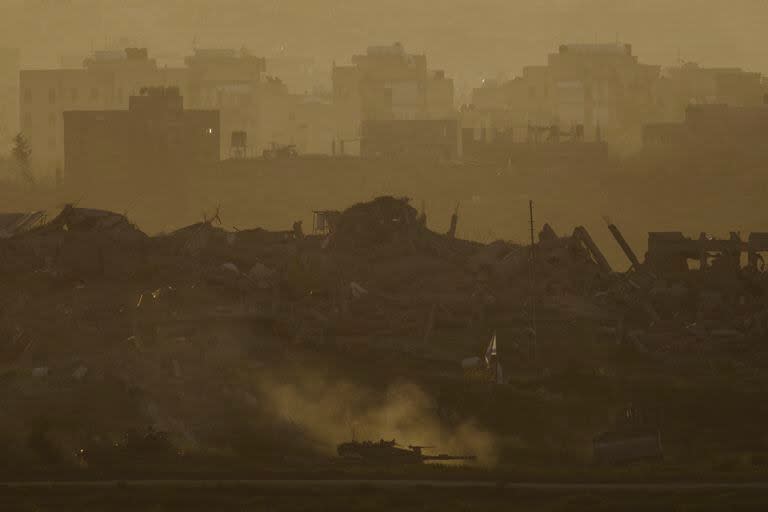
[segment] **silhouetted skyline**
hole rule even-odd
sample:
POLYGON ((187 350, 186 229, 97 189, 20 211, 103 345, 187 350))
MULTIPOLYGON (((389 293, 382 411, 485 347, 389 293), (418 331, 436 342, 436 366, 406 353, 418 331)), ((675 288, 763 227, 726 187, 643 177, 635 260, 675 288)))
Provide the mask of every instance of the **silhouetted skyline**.
POLYGON ((763 51, 763 27, 768 25, 768 10, 760 0, 739 0, 729 3, 689 0, 670 2, 655 0, 635 3, 600 0, 546 0, 534 2, 483 0, 476 2, 450 0, 441 2, 439 6, 395 0, 388 2, 331 0, 323 2, 295 0, 289 2, 224 0, 213 3, 196 0, 169 2, 113 2, 90 0, 5 0, 0 25, 0 46, 22 47, 24 67, 47 67, 58 64, 61 56, 86 54, 123 38, 149 48, 161 61, 179 59, 188 53, 194 39, 200 47, 250 47, 255 54, 270 56, 281 53, 316 57, 320 62, 346 58, 352 49, 399 40, 415 51, 429 54, 434 65, 451 71, 460 80, 471 80, 473 75, 503 71, 516 73, 525 65, 539 62, 560 43, 622 40, 631 43, 643 61, 672 66, 680 59, 710 66, 737 66, 759 71, 768 71, 768 63, 763 51))

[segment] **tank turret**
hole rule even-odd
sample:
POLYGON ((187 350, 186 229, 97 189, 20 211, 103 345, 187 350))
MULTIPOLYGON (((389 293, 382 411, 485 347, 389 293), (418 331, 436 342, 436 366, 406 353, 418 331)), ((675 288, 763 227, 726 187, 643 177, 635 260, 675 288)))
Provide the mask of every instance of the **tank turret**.
POLYGON ((394 439, 390 441, 382 439, 378 441, 352 441, 339 444, 337 448, 338 455, 345 459, 355 459, 369 462, 406 464, 411 463, 420 463, 428 461, 467 461, 477 459, 472 455, 448 455, 444 454, 434 455, 425 455, 422 450, 432 447, 410 445, 406 447, 398 445, 394 439))

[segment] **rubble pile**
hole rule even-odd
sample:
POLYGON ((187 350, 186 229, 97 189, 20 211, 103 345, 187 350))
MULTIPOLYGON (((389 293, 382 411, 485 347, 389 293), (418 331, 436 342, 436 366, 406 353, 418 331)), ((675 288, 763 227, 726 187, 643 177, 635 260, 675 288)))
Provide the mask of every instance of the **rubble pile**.
POLYGON ((406 199, 399 199, 391 197, 380 197, 368 203, 359 203, 344 211, 337 221, 330 243, 330 247, 342 249, 367 248, 395 243, 412 243, 427 228, 418 222, 418 212, 410 205, 406 199))
POLYGON ((86 277, 131 278, 145 257, 149 238, 129 222, 125 216, 115 213, 67 206, 51 221, 20 232, 4 240, 0 248, 2 271, 6 274, 22 274, 26 272, 45 272, 56 277, 82 278, 86 277))
POLYGON ((384 197, 355 205, 338 215, 328 235, 303 234, 300 223, 285 231, 222 229, 218 216, 164 235, 146 236, 122 214, 68 206, 46 223, 40 215, 7 217, 0 246, 0 369, 18 376, 22 392, 10 400, 23 408, 22 397, 34 395, 45 382, 57 382, 60 393, 94 385, 92 401, 110 410, 111 397, 99 393, 114 389, 132 409, 116 411, 113 420, 123 422, 134 413, 137 426, 150 421, 184 433, 196 443, 203 434, 192 426, 199 411, 218 414, 223 407, 242 419, 256 399, 238 390, 243 376, 234 370, 267 345, 342 348, 397 338, 411 351, 445 351, 444 358, 461 359, 435 340, 450 332, 473 343, 472 332, 488 332, 503 324, 531 332, 528 315, 532 303, 550 318, 591 323, 595 332, 611 332, 611 340, 644 352, 671 351, 714 340, 764 339, 768 328, 764 275, 761 271, 708 268, 698 271, 668 272, 657 263, 634 264, 628 273, 614 272, 584 227, 562 237, 545 224, 534 247, 503 241, 484 244, 462 240, 430 230, 424 217, 403 198, 384 197))
POLYGON ((26 213, 14 213, 0 214, 0 239, 6 239, 32 228, 44 221, 45 214, 41 211, 26 213))
POLYGON ((257 229, 227 231, 210 219, 167 234, 149 237, 118 213, 66 206, 52 221, 16 232, 0 242, 0 272, 10 282, 34 277, 64 286, 113 287, 117 295, 149 296, 156 290, 174 290, 189 310, 186 316, 196 316, 195 308, 224 310, 271 321, 279 334, 294 339, 306 336, 326 340, 340 334, 391 332, 417 334, 437 326, 470 326, 521 307, 534 297, 544 307, 610 324, 621 340, 626 329, 636 334, 672 326, 682 332, 763 332, 765 308, 760 295, 765 288, 761 272, 742 272, 732 275, 718 271, 665 273, 659 270, 658 257, 625 273, 614 272, 584 227, 578 226, 571 235, 561 236, 545 224, 534 248, 503 241, 483 245, 432 231, 406 198, 383 197, 354 205, 339 215, 328 235, 303 235, 299 222, 290 230, 273 232, 257 229))

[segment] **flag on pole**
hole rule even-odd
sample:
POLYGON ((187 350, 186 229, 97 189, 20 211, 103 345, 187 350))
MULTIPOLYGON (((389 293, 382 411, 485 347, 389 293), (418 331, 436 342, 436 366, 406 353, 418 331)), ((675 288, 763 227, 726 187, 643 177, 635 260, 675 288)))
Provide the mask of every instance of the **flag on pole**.
POLYGON ((497 350, 496 333, 494 333, 485 354, 484 358, 487 366, 489 366, 491 357, 497 356, 497 350))

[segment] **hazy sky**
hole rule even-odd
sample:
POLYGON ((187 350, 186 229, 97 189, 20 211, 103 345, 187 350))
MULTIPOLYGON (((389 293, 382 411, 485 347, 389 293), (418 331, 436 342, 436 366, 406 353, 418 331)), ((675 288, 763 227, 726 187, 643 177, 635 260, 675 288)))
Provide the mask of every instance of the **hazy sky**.
POLYGON ((148 47, 153 55, 168 59, 189 54, 194 36, 202 47, 249 47, 254 54, 275 55, 282 48, 290 55, 315 55, 323 65, 334 59, 342 63, 369 44, 384 44, 400 39, 410 50, 427 53, 432 67, 444 67, 450 75, 466 80, 500 71, 519 72, 523 65, 540 63, 562 42, 620 41, 632 43, 642 62, 672 65, 678 57, 708 65, 731 65, 767 72, 768 0, 480 0, 36 0, 0 0, 0 46, 20 46, 25 67, 56 66, 61 55, 79 56, 122 37, 148 47))

